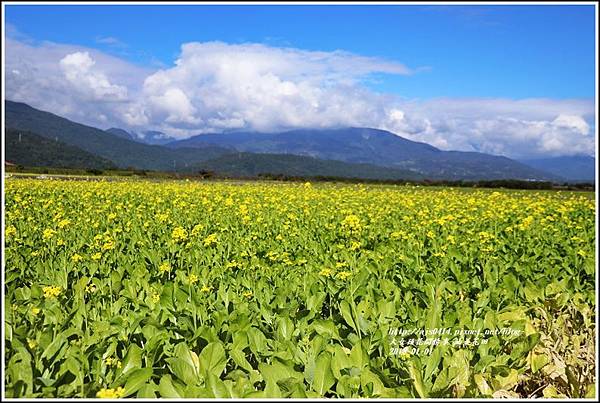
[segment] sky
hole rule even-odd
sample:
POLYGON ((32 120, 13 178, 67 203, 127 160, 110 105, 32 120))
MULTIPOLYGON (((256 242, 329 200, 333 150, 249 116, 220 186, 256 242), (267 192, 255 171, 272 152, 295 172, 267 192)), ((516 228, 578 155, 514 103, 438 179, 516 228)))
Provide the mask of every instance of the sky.
POLYGON ((6 97, 100 128, 118 127, 139 133, 156 129, 179 139, 206 132, 241 130, 274 131, 305 127, 367 126, 385 129, 415 141, 424 141, 443 149, 486 152, 518 158, 595 153, 595 7, 591 5, 250 5, 241 6, 173 5, 10 5, 5 3, 6 97))

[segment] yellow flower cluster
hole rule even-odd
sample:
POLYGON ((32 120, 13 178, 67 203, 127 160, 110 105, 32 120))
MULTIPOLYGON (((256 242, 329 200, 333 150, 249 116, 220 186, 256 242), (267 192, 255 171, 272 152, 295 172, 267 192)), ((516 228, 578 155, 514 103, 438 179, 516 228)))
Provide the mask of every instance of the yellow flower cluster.
POLYGON ((54 298, 58 297, 61 293, 62 291, 62 287, 58 286, 44 286, 43 289, 44 297, 47 298, 54 298))
POLYGON ((97 392, 96 397, 98 398, 115 399, 123 397, 124 393, 124 391, 123 387, 118 387, 115 389, 108 389, 104 388, 97 392))
POLYGON ((203 240, 203 244, 205 247, 212 246, 216 245, 218 240, 217 234, 213 234, 215 233, 212 234, 208 236, 203 240))
POLYGON ((159 267, 159 272, 161 273, 165 273, 170 271, 171 269, 171 267, 169 263, 167 262, 163 262, 159 267))
POLYGON ((177 243, 184 241, 188 238, 188 234, 186 230, 181 227, 177 227, 173 229, 172 234, 172 240, 177 243))

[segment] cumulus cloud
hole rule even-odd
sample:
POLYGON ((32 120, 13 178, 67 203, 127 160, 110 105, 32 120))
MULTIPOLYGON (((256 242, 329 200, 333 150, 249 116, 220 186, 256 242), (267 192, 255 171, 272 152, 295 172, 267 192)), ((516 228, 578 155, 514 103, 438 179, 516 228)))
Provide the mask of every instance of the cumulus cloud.
POLYGON ((397 62, 339 51, 321 52, 254 44, 229 44, 221 42, 185 43, 173 66, 156 69, 145 69, 93 49, 50 43, 32 45, 8 38, 6 50, 7 97, 85 123, 101 127, 116 126, 136 131, 157 130, 181 138, 200 133, 233 130, 275 131, 303 127, 322 128, 329 127, 362 126, 386 129, 412 140, 426 142, 443 149, 487 152, 515 157, 584 153, 592 154, 595 147, 593 132, 595 127, 594 101, 589 99, 453 99, 407 100, 396 95, 377 93, 368 88, 368 81, 376 74, 412 75, 419 71, 397 62))
POLYGON ((95 62, 90 56, 89 52, 76 52, 67 55, 61 59, 59 63, 65 77, 75 90, 80 92, 83 96, 91 101, 102 100, 110 102, 126 100, 127 96, 127 89, 123 86, 111 84, 105 75, 94 68, 95 62))

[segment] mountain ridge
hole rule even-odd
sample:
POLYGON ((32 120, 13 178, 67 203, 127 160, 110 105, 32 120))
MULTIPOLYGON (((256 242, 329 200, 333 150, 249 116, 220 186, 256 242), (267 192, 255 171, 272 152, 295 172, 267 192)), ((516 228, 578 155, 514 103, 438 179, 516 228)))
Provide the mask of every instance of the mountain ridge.
POLYGON ((561 180, 559 176, 543 172, 506 157, 474 152, 452 151, 443 151, 426 143, 412 141, 385 130, 355 127, 336 129, 301 129, 272 133, 248 132, 234 132, 219 134, 202 134, 166 144, 168 148, 207 146, 233 147, 240 152, 299 155, 351 163, 362 163, 413 171, 428 177, 442 178, 454 180, 505 179, 544 180, 561 180))
POLYGON ((149 145, 118 136, 97 128, 81 124, 51 113, 36 109, 24 103, 20 103, 6 100, 5 105, 5 118, 6 126, 21 130, 27 130, 47 138, 59 140, 111 161, 121 168, 133 167, 138 169, 171 170, 177 168, 177 163, 184 164, 192 164, 230 152, 230 150, 217 147, 208 147, 200 149, 186 148, 175 150, 156 145, 149 145))
POLYGON ((520 160, 520 162, 531 167, 561 176, 568 180, 575 181, 595 181, 595 170, 596 166, 594 157, 587 155, 573 155, 571 156, 564 156, 544 158, 528 159, 520 160))
MULTIPOLYGON (((363 169, 376 172, 371 166, 396 170, 394 175, 400 172, 424 178, 454 180, 490 180, 505 179, 553 181, 565 180, 559 176, 546 173, 505 157, 474 152, 444 151, 425 143, 412 141, 385 130, 367 128, 299 129, 276 133, 236 132, 217 134, 203 134, 186 139, 170 142, 164 146, 147 144, 132 139, 133 134, 118 128, 103 130, 75 122, 54 114, 36 109, 26 104, 6 100, 5 105, 7 127, 30 131, 47 138, 58 140, 113 162, 117 167, 172 171, 200 166, 202 162, 222 158, 218 164, 226 164, 228 154, 244 153, 244 159, 248 161, 248 170, 257 161, 266 166, 276 167, 285 172, 302 166, 304 170, 308 164, 322 170, 327 166, 334 172, 340 172, 341 166, 331 161, 353 164, 365 164, 363 169), (307 160, 285 158, 279 155, 291 155, 314 158, 307 160), (247 153, 264 156, 252 156, 247 153), (286 160, 290 167, 285 167, 286 160)), ((358 174, 356 166, 346 168, 358 174)), ((378 171, 384 176, 384 171, 378 171)))

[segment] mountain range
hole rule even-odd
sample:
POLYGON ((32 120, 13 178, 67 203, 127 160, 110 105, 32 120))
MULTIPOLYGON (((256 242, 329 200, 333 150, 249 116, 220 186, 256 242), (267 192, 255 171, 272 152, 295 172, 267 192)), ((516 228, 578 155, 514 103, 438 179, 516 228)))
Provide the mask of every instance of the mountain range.
POLYGON ((117 128, 110 128, 105 131, 119 137, 134 141, 151 145, 163 145, 173 141, 173 139, 164 133, 157 131, 145 131, 140 134, 133 132, 129 132, 123 129, 117 128))
MULTIPOLYGON (((200 134, 184 140, 173 140, 161 132, 146 131, 139 134, 116 128, 104 130, 74 122, 54 114, 36 109, 24 103, 5 101, 5 127, 18 131, 26 131, 41 138, 54 140, 54 146, 75 147, 100 159, 94 162, 105 161, 122 168, 181 171, 208 170, 233 176, 256 176, 260 174, 278 174, 298 176, 329 176, 377 179, 429 179, 474 180, 507 179, 565 181, 565 170, 544 168, 552 165, 523 161, 516 161, 505 157, 475 152, 444 151, 427 144, 409 140, 387 131, 368 128, 311 129, 294 130, 276 133, 238 132, 215 134, 200 134)), ((11 142, 6 147, 18 148, 20 143, 11 142)), ((52 160, 40 158, 46 165, 52 160)), ((35 161, 27 160, 31 166, 35 161)), ((52 153, 58 152, 54 147, 52 153)))
POLYGON ((273 133, 242 132, 218 134, 204 134, 166 144, 170 148, 177 149, 186 147, 232 147, 241 152, 303 155, 321 159, 375 165, 406 170, 434 179, 467 180, 494 179, 556 180, 558 176, 543 172, 505 157, 473 152, 443 151, 425 143, 411 141, 387 131, 368 128, 342 128, 340 129, 307 129, 273 133))
POLYGON ((571 181, 587 182, 591 182, 595 181, 595 158, 587 155, 577 155, 573 156, 562 156, 550 158, 536 159, 520 160, 520 162, 542 171, 547 172, 571 181))

